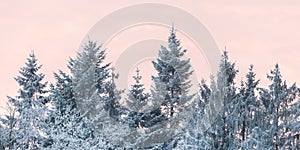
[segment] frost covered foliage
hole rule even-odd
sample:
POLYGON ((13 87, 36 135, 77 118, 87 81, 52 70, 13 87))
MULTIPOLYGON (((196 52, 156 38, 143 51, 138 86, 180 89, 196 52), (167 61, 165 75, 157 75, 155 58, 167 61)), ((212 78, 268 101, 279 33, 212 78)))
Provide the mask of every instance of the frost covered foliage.
POLYGON ((79 145, 91 147, 91 143, 89 143, 93 138, 92 130, 87 127, 86 119, 85 121, 77 108, 75 98, 73 92, 72 85, 72 81, 70 77, 63 72, 61 70, 58 75, 56 72, 54 75, 56 79, 56 85, 51 85, 51 102, 53 107, 54 107, 49 116, 48 123, 47 134, 48 138, 44 145, 46 148, 57 149, 78 149, 79 145))
POLYGON ((16 116, 6 116, 7 119, 5 123, 9 133, 9 141, 14 143, 9 143, 8 148, 13 149, 37 149, 40 145, 43 138, 43 134, 42 130, 45 125, 46 111, 47 109, 46 104, 48 100, 47 96, 45 96, 47 92, 46 87, 47 83, 42 82, 44 75, 39 73, 38 72, 41 66, 37 64, 37 60, 34 54, 35 53, 31 53, 24 67, 22 67, 19 72, 21 74, 15 78, 19 85, 20 86, 19 95, 14 98, 12 97, 8 97, 9 101, 13 106, 16 112, 16 116))
POLYGON ((199 86, 198 94, 192 93, 190 77, 193 72, 185 51, 181 47, 174 28, 172 28, 168 40, 167 47, 161 46, 158 57, 153 63, 156 74, 152 75, 153 85, 150 93, 145 92, 145 87, 141 82, 142 77, 138 68, 133 77, 134 81, 124 101, 120 101, 123 90, 119 90, 115 82, 118 76, 111 65, 105 62, 105 50, 95 42, 89 41, 83 45, 81 50, 74 59, 70 59, 68 66, 70 70, 70 74, 60 71, 54 74, 55 82, 48 87, 43 74, 39 73, 41 66, 37 64, 37 60, 34 53, 30 54, 24 66, 19 71, 20 75, 15 78, 20 87, 17 97, 8 97, 7 113, 0 117, 0 149, 96 149, 177 149, 181 150, 188 149, 215 149, 219 150, 228 149, 258 149, 262 150, 277 149, 288 149, 295 150, 300 149, 300 89, 294 84, 290 85, 283 79, 278 63, 267 76, 270 83, 268 87, 261 87, 254 71, 254 66, 250 65, 248 72, 240 83, 236 84, 236 76, 238 72, 234 63, 229 60, 227 51, 223 52, 217 76, 212 76, 209 82, 202 80, 199 86))
POLYGON ((82 51, 77 53, 77 57, 75 59, 71 59, 69 63, 69 67, 71 71, 72 75, 73 85, 73 91, 77 104, 83 109, 80 109, 83 116, 85 116, 90 119, 92 119, 95 111, 100 107, 100 101, 104 101, 106 94, 107 96, 105 89, 107 85, 107 81, 109 77, 109 68, 110 64, 104 64, 105 55, 105 51, 101 50, 101 46, 98 46, 96 42, 90 41, 84 44, 82 51))
POLYGON ((182 144, 186 149, 193 148, 193 144, 196 149, 231 149, 232 147, 236 147, 234 142, 234 138, 232 134, 234 131, 233 125, 233 121, 230 117, 233 110, 232 107, 233 102, 236 96, 236 91, 235 86, 234 79, 238 71, 235 68, 235 64, 230 62, 228 59, 227 51, 225 51, 222 56, 221 62, 219 68, 218 76, 216 82, 212 76, 211 81, 210 89, 203 81, 200 87, 200 94, 198 102, 198 112, 194 119, 190 122, 194 124, 192 124, 183 137, 183 142, 182 144))
POLYGON ((143 84, 139 81, 143 78, 142 77, 140 74, 140 71, 137 67, 136 71, 136 75, 134 76, 133 77, 135 81, 135 82, 131 87, 128 94, 128 99, 126 100, 126 104, 127 106, 130 111, 127 118, 128 124, 132 127, 142 127, 147 126, 146 119, 147 115, 147 109, 150 96, 150 94, 149 93, 145 93, 145 89, 143 84))
POLYGON ((73 91, 76 101, 77 105, 81 108, 80 110, 83 116, 88 118, 90 120, 97 120, 97 116, 95 112, 102 108, 109 112, 109 116, 119 120, 119 102, 121 90, 117 90, 114 80, 119 76, 113 71, 114 69, 110 67, 110 63, 105 63, 105 50, 102 50, 100 46, 95 42, 89 41, 83 46, 83 50, 78 53, 76 58, 70 60, 69 65, 71 72, 73 91))
POLYGON ((166 117, 171 118, 178 112, 178 107, 182 107, 186 102, 192 99, 194 95, 189 95, 189 89, 191 85, 189 77, 190 77, 193 71, 192 71, 190 63, 190 59, 185 59, 184 57, 186 50, 181 48, 179 41, 176 36, 174 27, 172 27, 170 35, 168 39, 168 47, 161 46, 157 60, 153 62, 154 67, 157 72, 157 75, 152 77, 154 82, 154 86, 152 91, 153 99, 157 101, 161 101, 163 108, 163 112, 166 117))
POLYGON ((15 119, 16 110, 11 103, 8 103, 7 108, 7 114, 0 118, 0 134, 1 132, 0 141, 0 146, 3 150, 5 148, 12 149, 15 142, 15 134, 14 129, 15 131, 16 117, 15 119))
MULTIPOLYGON (((232 114, 236 112, 234 112, 233 104, 236 97, 236 89, 234 80, 236 75, 238 71, 235 68, 235 64, 229 61, 227 51, 224 51, 221 61, 218 74, 216 83, 212 83, 212 87, 211 102, 212 103, 208 104, 213 106, 211 110, 215 111, 216 110, 220 110, 215 120, 212 124, 210 128, 208 129, 206 134, 208 135, 212 145, 214 149, 230 149, 237 146, 234 140, 234 136, 233 134, 235 130, 234 125, 234 118, 232 118, 232 114)), ((217 112, 211 112, 212 114, 217 112)))
POLYGON ((195 115, 187 128, 185 128, 177 145, 177 149, 299 149, 299 94, 299 90, 294 83, 290 88, 282 79, 278 65, 276 63, 275 67, 267 77, 271 82, 268 88, 263 88, 259 87, 259 80, 255 80, 255 74, 253 70, 253 65, 250 66, 249 71, 246 76, 246 80, 241 82, 240 88, 234 84, 233 80, 237 72, 234 68, 234 64, 228 61, 228 57, 226 52, 224 52, 221 63, 216 83, 213 78, 209 89, 205 82, 200 83, 198 106, 199 110, 195 110, 195 115), (223 108, 218 110, 221 101, 223 108))
MULTIPOLYGON (((263 119, 265 123, 260 127, 264 130, 269 133, 269 139, 267 144, 274 149, 294 149, 296 148, 293 140, 297 139, 296 135, 293 133, 292 129, 290 125, 291 121, 299 119, 295 115, 298 113, 293 110, 293 104, 298 102, 297 96, 299 94, 295 84, 290 87, 287 86, 286 81, 283 82, 278 63, 275 67, 267 77, 271 82, 268 89, 260 88, 260 98, 263 104, 263 111, 265 115, 263 119)), ((299 144, 298 147, 299 149, 299 144)))

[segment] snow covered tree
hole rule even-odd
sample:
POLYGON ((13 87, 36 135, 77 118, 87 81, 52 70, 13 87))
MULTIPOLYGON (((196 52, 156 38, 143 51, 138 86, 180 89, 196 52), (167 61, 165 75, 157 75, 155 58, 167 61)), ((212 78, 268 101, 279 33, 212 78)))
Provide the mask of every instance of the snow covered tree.
MULTIPOLYGON (((161 47, 158 53, 158 58, 154 61, 152 61, 154 68, 158 74, 153 76, 152 75, 153 85, 151 88, 152 102, 154 105, 153 109, 150 113, 145 120, 150 120, 145 122, 149 125, 146 126, 152 127, 164 125, 160 129, 165 127, 165 131, 170 130, 168 134, 167 134, 162 137, 159 135, 161 139, 173 139, 175 135, 180 132, 179 125, 184 126, 186 122, 184 116, 189 116, 182 113, 190 109, 191 105, 187 103, 192 101, 195 94, 190 92, 189 89, 192 85, 191 84, 190 77, 193 72, 190 63, 190 59, 185 59, 186 50, 181 48, 180 42, 177 38, 175 29, 172 26, 170 34, 168 38, 168 47, 162 46, 161 47)), ((157 127, 155 132, 160 133, 157 127)), ((170 145, 166 143, 162 145, 170 145)))
POLYGON ((204 106, 209 102, 209 98, 211 94, 212 91, 211 90, 207 84, 206 84, 205 80, 201 80, 201 82, 199 88, 200 88, 199 92, 200 94, 198 100, 198 111, 202 113, 205 113, 203 112, 204 110, 204 106))
POLYGON ((145 107, 147 106, 148 101, 150 97, 150 94, 143 91, 145 90, 144 85, 139 81, 143 78, 142 77, 139 73, 140 71, 137 67, 136 71, 136 75, 132 77, 135 81, 136 82, 132 85, 130 90, 129 91, 128 97, 126 101, 127 107, 129 108, 129 112, 127 120, 129 121, 129 125, 133 127, 141 127, 142 119, 145 114, 146 110, 147 111, 145 107))
POLYGON ((271 83, 267 89, 260 88, 260 98, 262 102, 265 109, 264 114, 265 112, 264 125, 263 129, 268 130, 271 139, 268 140, 272 143, 267 144, 272 146, 273 149, 278 149, 287 148, 289 147, 285 147, 285 143, 287 135, 290 131, 288 127, 289 118, 290 114, 288 110, 290 107, 291 102, 294 102, 296 94, 296 90, 295 84, 290 87, 288 87, 285 81, 282 81, 282 77, 279 69, 279 65, 276 63, 274 70, 271 70, 271 74, 267 76, 271 83))
MULTIPOLYGON (((246 81, 242 81, 240 89, 236 99, 235 100, 233 109, 234 109, 233 113, 231 114, 234 119, 234 123, 235 129, 233 134, 235 135, 235 141, 239 146, 239 147, 243 149, 247 149, 251 148, 248 146, 252 146, 250 147, 254 149, 257 144, 250 144, 251 140, 246 139, 250 136, 252 130, 260 124, 259 120, 260 120, 262 116, 261 112, 260 103, 258 99, 255 94, 256 89, 258 84, 259 84, 259 80, 255 80, 255 74, 253 70, 253 65, 250 65, 249 71, 246 76, 246 81)), ((255 132, 262 131, 257 129, 256 129, 255 132)))
POLYGON ((202 124, 203 124, 203 119, 205 112, 205 107, 207 106, 211 92, 211 90, 204 80, 202 80, 199 87, 199 94, 196 99, 197 105, 194 109, 193 116, 186 127, 185 127, 176 147, 176 149, 212 149, 211 142, 210 144, 210 140, 207 139, 206 133, 202 130, 200 129, 202 124))
POLYGON ((259 126, 257 126, 253 128, 249 134, 249 135, 245 140, 241 142, 240 147, 242 149, 255 149, 268 150, 272 149, 273 145, 269 143, 272 143, 271 139, 271 135, 269 131, 270 130, 265 130, 259 126))
POLYGON ((149 102, 152 102, 151 96, 150 94, 145 92, 144 90, 145 90, 144 86, 140 81, 142 78, 139 73, 140 70, 137 68, 135 77, 134 75, 133 77, 135 81, 135 82, 131 87, 129 91, 128 98, 126 102, 129 109, 128 111, 127 124, 128 122, 131 127, 142 127, 147 128, 152 126, 157 122, 162 121, 160 120, 165 119, 161 113, 160 109, 159 108, 152 110, 153 105, 149 105, 149 102))
MULTIPOLYGON (((97 56, 96 71, 95 69, 96 77, 96 87, 100 96, 101 99, 103 99, 106 92, 107 94, 106 88, 110 78, 112 74, 111 71, 111 63, 105 63, 104 61, 106 57, 106 51, 104 50, 100 50, 97 56)), ((96 46, 94 42, 93 46, 96 46)), ((100 47, 97 47, 97 49, 100 49, 100 47)))
POLYGON ((2 149, 8 148, 6 149, 11 149, 15 148, 13 146, 15 142, 15 137, 16 131, 15 133, 16 124, 16 120, 15 116, 16 110, 12 105, 11 103, 7 103, 7 110, 6 114, 2 117, 0 119, 0 126, 3 127, 1 134, 2 138, 2 145, 4 148, 2 149))
POLYGON ((69 61, 69 68, 71 72, 73 91, 77 106, 80 111, 81 116, 88 120, 88 125, 96 129, 101 135, 106 136, 110 136, 114 135, 111 125, 123 120, 120 116, 124 113, 122 108, 119 102, 120 98, 121 90, 118 90, 115 84, 115 80, 118 75, 114 71, 114 69, 110 67, 110 63, 106 64, 104 63, 105 57, 105 51, 101 50, 101 46, 98 46, 96 42, 90 41, 84 44, 82 51, 78 53, 76 58, 69 61))
POLYGON ((71 59, 69 63, 69 67, 71 71, 72 75, 73 85, 73 90, 76 100, 77 105, 81 108, 81 114, 91 120, 95 117, 95 114, 100 106, 100 102, 104 100, 105 94, 106 83, 109 73, 108 68, 111 64, 104 64, 105 54, 105 50, 101 50, 101 46, 98 46, 96 42, 88 41, 83 47, 82 51, 78 53, 76 59, 71 59))
POLYGON ((294 103, 292 103, 290 108, 289 111, 290 116, 289 117, 289 121, 286 126, 289 132, 287 133, 286 137, 287 137, 285 141, 286 148, 293 149, 300 149, 300 98, 299 100, 300 94, 300 89, 298 89, 298 94, 297 98, 296 98, 294 103))
POLYGON ((0 149, 5 149, 6 139, 5 134, 5 130, 4 130, 3 126, 0 125, 0 149))
POLYGON ((115 80, 118 75, 114 73, 113 68, 110 67, 110 63, 106 64, 104 63, 105 55, 105 50, 101 50, 101 46, 98 46, 96 42, 88 41, 84 46, 82 51, 78 53, 76 59, 71 59, 69 62, 69 67, 71 71, 72 75, 73 85, 73 90, 76 100, 77 106, 80 107, 81 112, 82 116, 87 117, 89 124, 94 126, 98 123, 101 116, 98 110, 103 109, 108 111, 110 117, 119 120, 121 111, 122 113, 119 102, 121 90, 116 89, 115 80))
POLYGON ((5 149, 6 146, 8 142, 6 141, 8 141, 7 138, 7 132, 2 124, 0 124, 0 149, 5 149))
MULTIPOLYGON (((190 134, 195 132, 188 132, 184 134, 178 142, 175 148, 173 149, 180 150, 198 149, 213 149, 211 144, 207 141, 206 137, 202 134, 190 134)), ((196 131, 197 127, 195 130, 196 131)))
POLYGON ((211 123, 211 127, 206 131, 207 136, 209 137, 212 143, 214 149, 231 149, 236 146, 234 139, 234 118, 232 117, 233 109, 232 110, 234 100, 236 97, 236 89, 234 81, 236 75, 238 71, 235 68, 235 64, 229 61, 227 51, 224 51, 222 57, 218 74, 217 82, 215 83, 212 77, 211 89, 211 93, 207 111, 209 118, 216 118, 214 122, 215 123, 211 123), (220 110, 219 115, 213 117, 216 110, 220 110), (224 106, 220 109, 217 109, 222 106, 224 106))
POLYGON ((38 65, 34 52, 30 54, 24 66, 19 71, 20 75, 15 78, 20 87, 17 97, 8 97, 8 105, 7 114, 0 117, 0 149, 96 149, 215 149, 219 150, 226 149, 288 149, 295 150, 300 149, 300 90, 295 83, 290 86, 283 80, 278 63, 266 78, 272 83, 266 88, 260 88, 251 64, 245 80, 241 81, 241 85, 238 89, 234 82, 238 71, 235 67, 235 63, 230 62, 226 49, 223 53, 216 80, 213 75, 209 86, 202 80, 200 84, 198 95, 190 92, 191 82, 190 77, 193 72, 190 64, 190 60, 185 57, 186 53, 176 35, 174 27, 172 27, 168 40, 168 47, 161 46, 158 57, 155 61, 152 61, 157 74, 152 77, 154 84, 151 88, 151 95, 145 91, 144 86, 141 82, 142 77, 138 68, 134 77, 135 82, 129 90, 126 101, 121 101, 122 90, 117 89, 115 81, 118 77, 110 63, 105 63, 106 52, 97 43, 90 40, 83 45, 82 51, 78 52, 76 58, 69 61, 70 75, 60 71, 54 74, 56 82, 50 86, 50 93, 46 88, 48 83, 43 81, 44 74, 39 73, 42 65, 38 65))
POLYGON ((155 101, 161 101, 163 112, 167 118, 172 118, 177 112, 178 107, 182 107, 186 102, 192 99, 194 95, 189 95, 189 89, 191 86, 189 78, 193 71, 191 71, 190 59, 184 59, 184 55, 186 52, 186 50, 181 48, 180 42, 176 37, 175 31, 174 27, 172 27, 170 35, 168 39, 168 47, 161 46, 157 60, 153 62, 154 67, 157 72, 157 76, 151 76, 154 82, 154 86, 152 90, 152 94, 155 101))
POLYGON ((59 74, 55 73, 54 74, 55 79, 57 80, 55 85, 51 85, 51 103, 53 108, 49 116, 48 122, 48 126, 47 135, 49 136, 48 141, 44 142, 44 146, 52 149, 87 149, 93 145, 91 143, 94 137, 92 130, 88 127, 85 119, 81 116, 79 111, 77 107, 72 85, 72 79, 68 75, 61 71, 60 70, 59 74))
POLYGON ((9 102, 13 104, 17 112, 16 114, 15 131, 14 129, 15 135, 15 141, 12 149, 36 149, 39 147, 39 143, 42 138, 42 133, 41 129, 46 125, 44 121, 46 116, 45 112, 46 112, 47 108, 45 104, 48 102, 48 98, 44 95, 48 92, 45 89, 47 83, 42 82, 44 75, 38 73, 41 66, 37 64, 37 60, 34 54, 35 53, 31 53, 28 58, 25 66, 19 71, 20 75, 15 78, 21 87, 19 91, 19 95, 15 98, 9 97, 9 102))
POLYGON ((211 141, 207 135, 208 134, 203 133, 201 129, 199 127, 201 123, 201 119, 197 117, 201 117, 198 115, 194 115, 195 118, 189 122, 189 123, 183 130, 181 134, 177 136, 179 139, 176 144, 175 150, 176 149, 213 149, 211 142, 211 141))
POLYGON ((142 77, 139 73, 140 71, 137 67, 136 71, 136 75, 132 77, 135 81, 135 82, 132 86, 131 84, 131 89, 129 91, 127 103, 128 104, 126 105, 134 111, 138 112, 138 111, 142 112, 144 106, 148 104, 146 103, 144 103, 150 98, 150 94, 145 92, 144 84, 143 84, 139 81, 143 78, 142 77))
POLYGON ((108 95, 107 96, 104 100, 104 108, 107 112, 108 111, 110 117, 114 118, 116 120, 120 121, 121 118, 120 117, 124 112, 125 114, 124 109, 120 104, 121 94, 124 91, 122 90, 118 90, 115 83, 115 79, 117 79, 119 75, 114 72, 114 68, 112 68, 110 81, 107 82, 105 89, 106 90, 108 95))
POLYGON ((239 120, 238 119, 239 129, 239 134, 241 137, 242 141, 246 139, 250 132, 254 127, 258 125, 255 121, 256 121, 259 109, 259 103, 257 98, 255 95, 255 91, 260 80, 256 81, 255 78, 255 74, 253 71, 253 65, 251 65, 248 73, 246 76, 247 80, 244 84, 243 82, 240 91, 238 101, 236 108, 239 112, 238 116, 239 120), (246 87, 242 86, 245 84, 246 87))
POLYGON ((179 141, 179 146, 184 149, 189 149, 193 148, 198 149, 232 149, 237 147, 237 144, 235 142, 235 135, 233 135, 235 128, 233 115, 233 107, 234 101, 236 97, 236 89, 234 79, 238 71, 235 68, 235 64, 230 62, 228 59, 227 51, 224 51, 219 68, 218 76, 216 82, 212 75, 211 80, 210 89, 203 81, 200 87, 200 94, 198 100, 198 115, 195 119, 191 121, 192 125, 188 128, 187 132, 183 137, 183 141, 179 141))

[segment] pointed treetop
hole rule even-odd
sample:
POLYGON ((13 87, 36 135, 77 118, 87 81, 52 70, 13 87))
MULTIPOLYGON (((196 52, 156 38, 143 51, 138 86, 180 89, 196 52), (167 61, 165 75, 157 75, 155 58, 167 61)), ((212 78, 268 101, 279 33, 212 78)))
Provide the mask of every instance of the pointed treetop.
POLYGON ((275 65, 276 70, 277 69, 279 68, 279 64, 277 62, 275 65))
POLYGON ((172 23, 172 26, 170 32, 169 40, 169 42, 176 42, 177 41, 176 36, 176 30, 174 26, 174 23, 172 23), (171 40, 173 39, 175 41, 170 41, 171 40))
POLYGON ((35 56, 34 52, 31 52, 28 57, 26 63, 25 61, 25 66, 21 68, 19 72, 20 74, 20 75, 14 78, 19 84, 21 86, 25 89, 30 91, 31 94, 40 88, 39 90, 46 86, 47 82, 45 83, 40 83, 40 81, 42 81, 44 77, 44 74, 38 74, 39 69, 43 66, 42 65, 38 65, 36 56, 35 56), (30 88, 33 86, 38 88, 30 88))
POLYGON ((29 66, 35 64, 37 60, 33 50, 32 50, 30 54, 29 53, 29 58, 27 58, 27 62, 26 65, 29 66))
POLYGON ((136 71, 136 75, 132 77, 135 79, 136 83, 140 83, 140 81, 142 78, 142 77, 139 73, 140 71, 138 67, 137 67, 136 71))
POLYGON ((180 45, 180 43, 181 45, 180 40, 177 39, 176 34, 176 30, 173 24, 172 25, 169 37, 168 38, 168 46, 170 49, 171 53, 172 53, 178 57, 183 56, 186 51, 186 49, 181 49, 180 45))
POLYGON ((174 22, 172 22, 171 33, 175 33, 176 31, 175 32, 174 22))

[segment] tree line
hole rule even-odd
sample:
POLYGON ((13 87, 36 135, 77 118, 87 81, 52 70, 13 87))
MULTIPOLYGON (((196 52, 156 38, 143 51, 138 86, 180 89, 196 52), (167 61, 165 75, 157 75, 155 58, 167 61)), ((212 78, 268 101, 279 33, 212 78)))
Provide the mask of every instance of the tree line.
POLYGON ((288 86, 281 74, 278 63, 266 77, 270 82, 269 87, 261 87, 254 71, 254 66, 251 64, 244 80, 240 81, 240 85, 236 85, 236 76, 239 72, 229 59, 227 50, 223 52, 217 75, 211 77, 209 84, 203 79, 199 84, 198 93, 189 93, 192 85, 190 77, 193 73, 189 58, 184 57, 187 50, 181 47, 180 42, 176 36, 176 31, 172 27, 168 40, 168 46, 161 46, 157 59, 152 62, 157 74, 151 76, 153 84, 149 93, 145 92, 145 88, 141 80, 140 70, 136 68, 136 75, 133 76, 134 83, 129 90, 119 89, 115 82, 118 78, 118 74, 114 71, 112 63, 105 63, 106 51, 96 42, 90 40, 84 44, 82 49, 75 58, 71 58, 68 62, 69 73, 60 70, 54 74, 55 83, 44 82, 44 74, 38 72, 42 66, 37 63, 37 59, 34 53, 30 54, 24 66, 19 70, 19 74, 15 79, 19 85, 18 95, 8 98, 7 113, 0 119, 0 149, 135 149, 141 148, 146 149, 294 149, 300 149, 300 89, 294 84, 288 86), (124 92, 128 93, 125 97, 125 103, 120 100, 124 92))

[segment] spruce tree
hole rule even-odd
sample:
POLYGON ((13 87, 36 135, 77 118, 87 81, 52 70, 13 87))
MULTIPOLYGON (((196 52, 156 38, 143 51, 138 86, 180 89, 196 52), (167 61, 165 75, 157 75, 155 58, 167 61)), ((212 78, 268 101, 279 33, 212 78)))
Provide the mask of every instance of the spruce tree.
POLYGON ((72 85, 73 91, 77 106, 80 111, 81 116, 88 120, 87 124, 92 127, 96 129, 99 134, 111 139, 107 136, 112 136, 115 134, 122 134, 120 133, 111 133, 116 131, 115 128, 111 128, 112 124, 116 124, 124 120, 120 116, 125 114, 124 111, 119 102, 120 98, 120 95, 123 91, 117 89, 115 84, 115 80, 118 75, 114 71, 114 69, 110 67, 110 63, 105 64, 105 50, 102 50, 100 46, 95 42, 89 41, 83 45, 83 50, 77 53, 76 59, 70 59, 68 68, 71 70, 72 85))
POLYGON ((286 126, 290 120, 289 116, 290 116, 288 109, 290 109, 290 105, 294 102, 296 94, 296 90, 295 84, 290 87, 287 86, 286 81, 283 82, 278 63, 275 67, 267 77, 271 82, 268 89, 260 88, 260 98, 262 102, 265 109, 264 110, 265 117, 264 120, 264 125, 263 129, 269 132, 269 137, 268 142, 269 141, 268 145, 272 146, 273 149, 278 149, 285 148, 285 142, 288 134, 291 130, 286 126))
POLYGON ((6 136, 6 132, 3 126, 0 124, 0 149, 5 149, 5 146, 7 142, 6 136))
POLYGON ((202 80, 199 87, 199 94, 196 99, 197 104, 194 110, 192 119, 189 121, 188 125, 184 128, 183 132, 180 137, 180 139, 177 144, 176 149, 212 149, 211 142, 207 139, 208 137, 205 132, 204 133, 202 129, 201 131, 201 125, 205 123, 203 122, 203 118, 206 112, 205 111, 205 107, 207 106, 211 92, 211 90, 204 80, 202 80))
POLYGON ((105 50, 102 50, 100 45, 99 47, 96 42, 89 41, 83 45, 83 50, 77 53, 76 59, 71 59, 69 62, 69 67, 71 71, 72 75, 73 85, 73 90, 76 100, 77 104, 81 109, 81 114, 86 117, 90 120, 93 120, 95 116, 95 113, 97 113, 97 109, 101 107, 101 101, 103 102, 107 95, 105 89, 107 85, 106 84, 109 72, 108 68, 111 64, 104 64, 105 54, 105 50))
MULTIPOLYGON (((236 129, 234 134, 236 135, 235 140, 243 150, 245 148, 245 144, 246 142, 249 150, 249 145, 253 145, 248 143, 247 144, 247 139, 250 135, 252 131, 256 127, 260 125, 259 121, 262 114, 261 115, 260 103, 256 95, 255 94, 256 89, 260 81, 255 79, 255 74, 253 70, 253 65, 250 65, 249 71, 246 76, 246 81, 242 81, 240 89, 236 99, 235 105, 234 107, 235 113, 231 114, 237 119, 235 119, 236 129)), ((251 147, 254 148, 256 147, 251 147)))
POLYGON ((193 71, 191 71, 190 59, 185 59, 184 57, 186 52, 187 51, 180 46, 180 41, 177 39, 176 34, 174 27, 172 27, 170 35, 168 39, 168 47, 161 46, 157 60, 153 62, 154 67, 157 72, 157 75, 152 77, 154 82, 154 86, 152 90, 152 94, 155 101, 161 101, 162 107, 162 111, 166 117, 171 118, 177 113, 178 107, 182 107, 186 102, 192 99, 194 95, 189 95, 189 89, 191 86, 189 78, 193 71))
POLYGON ((140 81, 142 78, 141 74, 140 76, 140 71, 137 67, 136 71, 136 75, 132 77, 135 81, 135 82, 132 86, 131 84, 131 89, 129 91, 127 103, 127 106, 131 108, 132 110, 137 111, 142 111, 143 107, 144 105, 145 107, 147 101, 150 97, 150 93, 145 93, 144 83, 143 85, 140 81))
POLYGON ((292 104, 289 110, 289 112, 290 116, 289 121, 286 127, 290 132, 285 136, 287 137, 286 140, 285 144, 287 148, 294 149, 300 149, 300 89, 297 89, 297 96, 294 103, 292 104))
POLYGON ((116 86, 115 81, 118 77, 118 76, 119 75, 114 72, 114 68, 111 68, 110 76, 111 75, 110 81, 108 81, 105 87, 105 91, 107 92, 107 96, 104 100, 104 106, 103 108, 108 112, 109 116, 113 118, 118 121, 121 121, 120 115, 121 115, 125 113, 124 111, 125 109, 120 105, 121 93, 124 91, 122 90, 118 90, 116 86))
POLYGON ((234 142, 234 137, 233 133, 235 129, 234 128, 234 118, 229 114, 232 114, 233 108, 232 110, 234 100, 236 97, 236 89, 234 81, 236 75, 238 71, 235 68, 235 63, 230 62, 228 58, 228 52, 224 51, 221 61, 217 78, 217 82, 214 82, 214 80, 212 77, 211 89, 211 93, 209 105, 207 113, 208 113, 208 116, 214 116, 215 110, 220 110, 219 114, 217 115, 215 121, 211 125, 211 127, 207 130, 207 134, 211 140, 214 149, 230 149, 237 145, 234 142))
POLYGON ((16 136, 14 146, 13 144, 14 149, 37 149, 40 145, 39 143, 41 139, 43 139, 41 130, 45 126, 44 121, 46 117, 45 113, 47 109, 45 104, 48 102, 48 98, 45 96, 47 92, 45 89, 47 83, 42 82, 44 75, 37 72, 40 70, 41 66, 37 64, 37 60, 33 52, 32 54, 31 52, 24 68, 23 66, 19 72, 21 74, 14 79, 19 83, 20 87, 19 94, 16 98, 9 97, 9 102, 13 104, 17 112, 14 134, 16 136))
POLYGON ((72 79, 68 75, 61 71, 58 73, 60 74, 54 73, 54 76, 56 80, 56 84, 51 86, 51 103, 53 107, 48 120, 48 128, 47 132, 50 139, 44 143, 44 146, 53 149, 87 149, 92 146, 92 141, 94 137, 92 130, 88 127, 85 119, 81 115, 77 107, 76 102, 73 91, 72 83, 72 79))
POLYGON ((139 81, 143 78, 142 77, 139 73, 140 71, 137 67, 136 71, 136 75, 132 77, 135 81, 135 82, 132 86, 131 84, 131 89, 129 90, 128 99, 126 100, 127 108, 128 106, 130 113, 129 111, 128 117, 129 125, 133 127, 142 127, 142 122, 143 122, 142 118, 144 117, 146 109, 147 104, 150 97, 150 95, 149 93, 145 93, 145 89, 143 84, 139 81))
POLYGON ((7 110, 7 114, 6 114, 0 118, 0 126, 3 127, 2 134, 1 132, 2 140, 2 145, 4 148, 2 149, 13 149, 14 147, 13 148, 16 138, 15 134, 17 133, 15 132, 16 126, 16 110, 12 105, 11 103, 8 103, 7 110))

